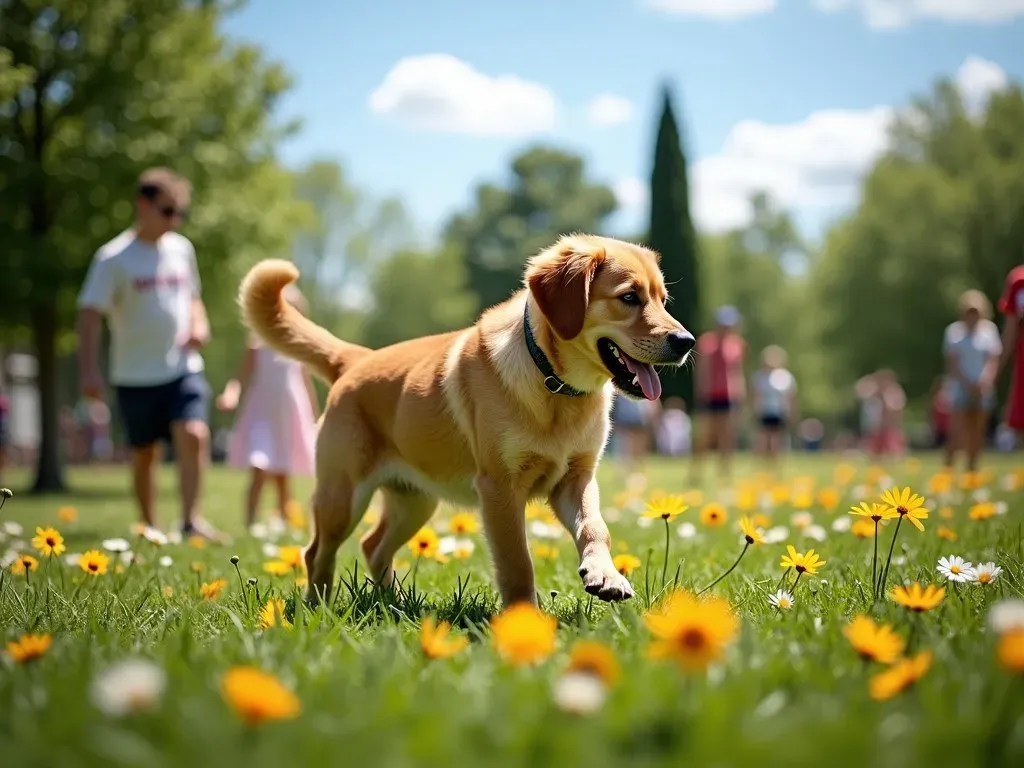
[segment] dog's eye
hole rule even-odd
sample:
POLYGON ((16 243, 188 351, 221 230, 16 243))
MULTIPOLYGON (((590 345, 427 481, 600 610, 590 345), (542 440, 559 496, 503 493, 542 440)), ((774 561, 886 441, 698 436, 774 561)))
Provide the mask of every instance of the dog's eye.
POLYGON ((619 296, 620 300, 625 304, 635 306, 640 304, 640 299, 638 295, 634 292, 630 292, 619 296))

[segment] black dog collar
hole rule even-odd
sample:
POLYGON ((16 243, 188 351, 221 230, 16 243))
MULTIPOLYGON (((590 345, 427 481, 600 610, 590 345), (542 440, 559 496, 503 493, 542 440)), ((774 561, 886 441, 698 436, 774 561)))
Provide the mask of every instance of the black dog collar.
POLYGON ((544 376, 544 386, 551 393, 574 397, 582 396, 586 394, 569 385, 556 374, 549 360, 537 343, 531 328, 529 320, 529 301, 527 301, 524 313, 524 333, 526 344, 532 359, 537 367, 544 376))

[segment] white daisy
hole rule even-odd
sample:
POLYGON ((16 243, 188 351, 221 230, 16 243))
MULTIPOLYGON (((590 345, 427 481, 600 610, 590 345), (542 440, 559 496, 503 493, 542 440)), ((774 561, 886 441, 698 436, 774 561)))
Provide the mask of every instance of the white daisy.
POLYGON ((166 676, 164 670, 151 662, 139 659, 130 659, 119 662, 100 673, 93 681, 91 689, 92 699, 96 707, 110 717, 119 717, 135 712, 152 708, 159 700, 163 693, 166 683, 166 676))
POLYGON ((158 529, 148 525, 142 532, 142 536, 151 543, 157 546, 162 546, 168 544, 169 541, 168 536, 158 529))
POLYGON ((19 553, 13 549, 8 549, 0 558, 0 570, 6 569, 18 559, 19 553))
POLYGON ((990 608, 988 614, 988 622, 991 629, 999 635, 1013 630, 1024 629, 1024 600, 1012 598, 994 603, 990 608))
POLYGON ((973 491, 972 496, 973 500, 977 503, 988 501, 991 495, 989 489, 985 488, 980 488, 973 491))
POLYGON ((122 564, 127 565, 131 564, 135 559, 136 556, 134 552, 128 551, 124 551, 119 553, 119 557, 122 564))
POLYGON ((2 528, 3 530, 8 536, 15 537, 22 535, 23 529, 19 523, 10 520, 4 522, 2 528))
POLYGON ((951 555, 949 558, 943 557, 939 559, 937 569, 939 573, 949 581, 958 582, 969 582, 975 580, 975 573, 970 562, 965 562, 961 556, 951 555))
POLYGON ((989 584, 993 582, 998 578, 1002 571, 1001 567, 997 566, 994 562, 988 562, 986 563, 980 563, 974 567, 975 577, 974 581, 980 584, 989 584))
POLYGON ((792 515, 791 520, 792 524, 797 528, 803 530, 810 526, 813 522, 813 517, 811 513, 805 511, 801 511, 792 515))
POLYGON ((1008 504, 1004 501, 996 501, 995 504, 995 511, 997 515, 1005 515, 1008 510, 1008 504))
POLYGON ((268 537, 269 533, 267 526, 261 522, 254 522, 249 528, 249 534, 255 538, 260 539, 265 539, 268 537))
POLYGON ((794 604, 794 598, 792 594, 786 590, 780 588, 775 594, 769 595, 768 602, 781 610, 788 610, 792 608, 794 604))
POLYGON ((173 563, 173 559, 169 556, 165 555, 160 558, 158 562, 161 567, 170 567, 173 563))
POLYGON ((550 524, 540 520, 535 520, 530 522, 530 532, 532 536, 543 539, 557 539, 561 537, 565 529, 558 525, 550 524))
POLYGON ((81 558, 81 553, 69 553, 64 556, 64 560, 67 565, 71 567, 77 567, 81 558))
POLYGON ((553 690, 553 699, 556 705, 564 711, 572 714, 583 715, 591 714, 602 708, 607 696, 607 689, 601 680, 594 675, 576 672, 569 672, 556 679, 553 690))
POLYGON ((102 544, 103 549, 112 552, 118 553, 127 552, 130 548, 130 544, 125 538, 111 538, 103 541, 102 544))
POLYGON ((692 522, 684 522, 678 526, 677 533, 680 538, 687 539, 693 539, 697 534, 697 528, 692 522))
POLYGON ((852 523, 852 518, 848 515, 843 515, 845 516, 838 517, 834 520, 831 526, 832 530, 836 532, 846 532, 850 530, 852 523))
POLYGON ((642 528, 646 529, 651 527, 654 523, 654 518, 645 517, 641 515, 637 517, 637 525, 642 528))
POLYGON ((803 535, 820 542, 825 540, 827 537, 827 533, 824 527, 814 524, 806 527, 803 531, 803 535))
POLYGON ((764 535, 764 544, 772 544, 784 542, 789 539, 789 529, 783 526, 776 526, 767 530, 764 535))
POLYGON ((262 546, 262 551, 264 556, 268 558, 277 558, 279 551, 279 547, 271 542, 265 542, 262 546))

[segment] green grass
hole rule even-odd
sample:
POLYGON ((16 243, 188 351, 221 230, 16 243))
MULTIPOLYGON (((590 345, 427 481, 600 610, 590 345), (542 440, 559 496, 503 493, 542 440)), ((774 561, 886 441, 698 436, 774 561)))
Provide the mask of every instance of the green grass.
MULTIPOLYGON (((955 552, 974 562, 995 560, 1005 571, 993 586, 955 585, 939 609, 913 618, 889 600, 870 606, 871 542, 830 528, 852 502, 851 491, 865 477, 862 463, 837 512, 810 510, 829 535, 821 543, 803 537, 792 524, 790 502, 771 510, 774 525, 785 525, 798 549, 814 548, 829 562, 818 576, 801 579, 794 609, 781 616, 765 601, 780 577, 785 542, 752 548, 735 572, 711 591, 729 600, 743 624, 723 661, 703 674, 686 674, 670 663, 646 658, 650 635, 641 617, 659 592, 665 532, 661 522, 642 528, 634 510, 614 508, 625 473, 610 462, 602 468, 602 498, 617 553, 624 547, 650 565, 631 575, 639 595, 629 603, 610 607, 587 598, 579 583, 575 550, 566 535, 555 541, 559 557, 535 562, 542 607, 559 618, 558 650, 535 669, 503 665, 492 648, 486 622, 498 606, 483 536, 471 558, 442 564, 424 560, 417 569, 414 587, 404 566, 406 595, 375 593, 366 584, 353 537, 339 555, 339 576, 346 581, 329 610, 309 611, 297 601, 294 629, 259 631, 254 594, 244 596, 229 556, 237 554, 242 579, 257 577, 261 599, 298 594, 290 578, 265 575, 262 543, 243 534, 240 521, 244 476, 217 469, 210 476, 205 513, 237 537, 231 547, 132 544, 144 562, 120 574, 87 579, 80 569, 43 561, 29 582, 6 571, 0 584, 0 643, 30 632, 53 634, 53 647, 40 660, 20 666, 0 658, 0 766, 207 766, 374 765, 534 766, 935 765, 1024 765, 1024 677, 1012 678, 998 667, 985 619, 989 604, 1024 590, 1021 495, 1001 490, 998 480, 1015 466, 1009 458, 992 458, 992 498, 1008 502, 1009 513, 982 522, 968 519, 968 498, 955 503, 951 521, 932 514, 923 533, 903 525, 889 582, 938 582, 937 557, 955 552), (860 662, 841 632, 849 617, 863 611, 892 624, 916 649, 934 651, 934 667, 916 687, 888 702, 875 702, 867 694, 867 680, 881 669, 860 662), (551 700, 551 688, 576 638, 599 639, 617 655, 624 673, 600 712, 585 718, 562 713, 551 700), (168 687, 156 710, 115 720, 91 704, 89 684, 107 664, 129 656, 147 657, 167 669, 168 687), (303 703, 300 717, 247 730, 218 692, 221 673, 239 663, 270 671, 296 692, 303 703), (452 621, 473 640, 467 651, 447 661, 426 661, 419 650, 419 618, 430 611, 452 621), (216 601, 201 601, 192 562, 205 564, 201 579, 227 578, 228 586, 216 601), (939 540, 938 527, 946 524, 960 535, 955 543, 939 540), (174 560, 168 568, 156 564, 163 554, 174 560)), ((135 516, 124 470, 75 470, 70 498, 13 497, 0 518, 22 524, 26 543, 36 525, 53 523, 62 531, 70 553, 97 547, 105 537, 125 536, 135 516), (57 508, 68 503, 79 509, 76 524, 57 523, 57 508)), ((727 526, 706 529, 693 508, 671 524, 694 523, 699 535, 688 540, 672 533, 669 571, 685 589, 700 589, 728 567, 739 553, 738 512, 730 507, 727 526)), ((644 467, 648 490, 688 491, 686 466, 658 460, 644 467)), ((818 489, 830 484, 838 458, 793 459, 785 476, 815 476, 818 489)), ((901 463, 887 468, 894 482, 924 491, 935 464, 927 457, 919 468, 901 463)), ((168 529, 177 520, 173 473, 162 476, 161 518, 168 529)), ((726 492, 708 471, 704 491, 708 500, 726 492)), ((752 477, 754 465, 741 462, 736 476, 752 477)), ((16 492, 25 476, 7 479, 16 492)), ((887 550, 891 526, 879 539, 887 550)))

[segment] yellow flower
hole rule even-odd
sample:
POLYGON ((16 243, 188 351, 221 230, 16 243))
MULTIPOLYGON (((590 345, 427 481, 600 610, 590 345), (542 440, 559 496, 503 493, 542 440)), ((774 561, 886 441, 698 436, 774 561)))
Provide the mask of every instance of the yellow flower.
POLYGON ((647 503, 645 511, 642 516, 646 518, 657 519, 661 519, 667 522, 673 520, 684 512, 689 508, 682 495, 676 495, 654 496, 653 494, 647 503))
POLYGON ((283 546, 278 549, 278 559, 286 564, 292 569, 303 569, 305 564, 301 547, 295 546, 283 546))
POLYGON ((544 502, 532 501, 526 505, 525 515, 527 520, 541 519, 550 516, 551 513, 548 507, 544 502))
POLYGON ((944 526, 940 526, 937 531, 939 538, 948 541, 957 541, 958 536, 954 530, 944 526))
POLYGON ((790 490, 788 486, 781 484, 777 484, 772 487, 770 494, 771 502, 773 506, 779 506, 784 504, 790 499, 790 490))
POLYGON ((702 524, 711 527, 718 527, 726 523, 727 517, 727 512, 724 506, 718 503, 713 502, 706 505, 701 509, 700 518, 702 524))
POLYGON ((955 512, 953 508, 948 506, 945 506, 940 508, 938 513, 940 518, 945 519, 953 519, 955 516, 955 512))
POLYGON ((554 650, 556 637, 557 621, 554 617, 545 614, 529 603, 519 603, 508 608, 491 620, 492 639, 498 653, 506 662, 516 665, 532 664, 547 658, 554 650))
POLYGON ((422 652, 430 659, 444 659, 449 658, 463 651, 469 644, 469 639, 464 636, 450 636, 451 626, 447 621, 438 623, 431 615, 423 618, 421 625, 421 633, 420 637, 422 652))
POLYGON ((671 594, 661 606, 645 616, 645 623, 656 639, 649 650, 653 658, 672 658, 685 670, 701 670, 719 658, 738 632, 739 620, 725 601, 715 596, 701 601, 688 592, 677 590, 671 594))
POLYGON ((751 519, 747 516, 742 516, 739 521, 739 526, 747 544, 761 544, 764 540, 762 532, 757 529, 751 519))
POLYGON ((961 478, 961 488, 964 490, 976 490, 984 486, 986 481, 985 477, 986 476, 979 472, 968 472, 961 478))
POLYGON ((433 558, 438 549, 439 543, 439 538, 436 533, 432 528, 425 526, 417 532, 409 543, 409 547, 416 557, 422 557, 433 558))
POLYGON ((853 619, 849 625, 844 628, 843 632, 858 654, 864 659, 890 665, 901 656, 905 647, 905 641, 887 625, 878 625, 867 616, 859 615, 853 619))
POLYGON ((611 650, 604 644, 594 641, 578 641, 571 650, 566 672, 588 674, 598 679, 607 686, 612 686, 619 680, 621 673, 620 664, 611 650))
POLYGON ((799 510, 806 510, 813 506, 814 500, 814 496, 810 489, 800 488, 794 491, 793 496, 793 506, 799 510))
POLYGON ((770 516, 763 514, 755 514, 752 518, 752 522, 755 527, 764 529, 771 526, 772 520, 770 516))
POLYGON ((538 559, 546 559, 555 560, 558 556, 558 550, 556 546, 539 543, 533 547, 534 557, 538 559))
POLYGON ((894 511, 901 517, 907 517, 912 524, 920 531, 925 530, 921 520, 928 518, 929 514, 927 509, 923 506, 925 501, 923 497, 913 493, 909 487, 905 487, 902 491, 895 487, 886 491, 882 495, 882 501, 890 511, 894 511))
POLYGON ((201 562, 197 561, 190 562, 190 570, 195 573, 202 573, 205 569, 205 564, 201 562))
POLYGON ((642 563, 640 559, 634 555, 626 553, 615 555, 613 559, 613 564, 617 571, 624 576, 629 576, 635 570, 641 567, 642 563))
POLYGON ((851 507, 850 514, 861 516, 868 518, 875 522, 886 520, 898 517, 898 512, 889 509, 883 504, 861 502, 858 506, 851 507))
POLYGON ((58 507, 57 515, 60 522, 67 523, 74 523, 78 516, 78 512, 75 507, 67 506, 58 507))
POLYGON ((267 629, 275 627, 291 628, 293 624, 286 618, 285 611, 286 607, 284 599, 275 598, 267 601, 261 609, 259 625, 261 629, 267 629))
POLYGON ((200 588, 201 595, 204 600, 213 600, 217 598, 219 594, 227 585, 227 581, 224 579, 217 579, 208 583, 203 583, 200 588))
POLYGON ((856 520, 851 527, 851 531, 854 536, 860 538, 873 538, 875 535, 875 523, 865 519, 863 520, 856 520))
POLYGON ((38 561, 32 556, 26 553, 19 555, 10 567, 11 573, 19 575, 23 574, 29 571, 35 571, 38 567, 38 561))
POLYGON ((297 501, 293 499, 286 503, 283 511, 285 519, 292 528, 299 529, 304 529, 306 526, 306 521, 302 505, 297 501))
POLYGON ((94 576, 104 575, 107 571, 110 559, 106 554, 97 550, 89 550, 81 555, 79 562, 80 568, 88 574, 94 576))
POLYGON ((838 490, 831 488, 825 488, 820 491, 818 495, 818 503, 827 511, 834 511, 838 506, 841 496, 838 490))
POLYGON ((688 508, 691 507, 700 506, 703 502, 704 497, 702 491, 698 489, 693 489, 682 494, 682 501, 688 508))
POLYGON ((287 562, 280 560, 275 560, 273 561, 269 561, 264 564, 263 569, 266 573, 276 576, 283 576, 292 572, 293 566, 287 562))
POLYGON ((449 521, 448 527, 450 532, 455 535, 467 535, 479 531, 480 525, 478 520, 473 514, 466 512, 454 514, 449 521))
POLYGON ((930 668, 932 663, 932 655, 931 651, 925 651, 914 657, 901 659, 888 669, 872 677, 869 682, 869 691, 872 698, 880 701, 889 699, 904 691, 924 676, 930 668))
POLYGON ((973 520, 985 520, 995 516, 997 512, 996 505, 992 502, 982 502, 972 506, 969 511, 969 517, 973 520))
POLYGON ((942 495, 948 493, 952 487, 953 476, 951 472, 947 470, 934 475, 929 479, 928 486, 928 492, 933 495, 942 495))
POLYGON ((289 719, 297 716, 301 708, 298 698, 272 675, 252 667, 235 667, 228 670, 221 679, 221 691, 225 700, 248 725, 254 726, 269 720, 289 719))
POLYGON ((208 542, 203 536, 196 535, 191 535, 187 542, 190 547, 197 549, 206 549, 208 542))
POLYGON ((470 540, 466 542, 457 544, 452 552, 452 557, 456 559, 467 559, 472 556, 474 549, 470 540))
POLYGON ((7 643, 6 652, 15 663, 25 663, 38 659, 48 651, 52 643, 52 637, 48 634, 41 635, 31 634, 25 634, 20 637, 7 643))
POLYGON ((836 483, 841 486, 845 486, 849 484, 856 475, 856 470, 852 465, 846 464, 842 464, 837 466, 834 472, 834 479, 836 483))
POLYGON ((892 591, 891 596, 896 603, 916 612, 922 612, 932 610, 943 602, 946 592, 946 588, 932 585, 922 588, 921 584, 915 582, 908 587, 898 586, 892 591))
POLYGON ((798 553, 793 545, 787 545, 787 550, 788 554, 783 556, 780 565, 784 568, 791 568, 796 569, 798 573, 806 573, 809 575, 816 575, 818 570, 826 564, 826 561, 821 560, 812 548, 805 553, 798 553))
POLYGON ((746 486, 739 489, 736 496, 735 503, 736 508, 743 512, 753 511, 757 507, 758 499, 758 493, 757 489, 751 486, 746 486))
POLYGON ((1006 632, 1000 637, 997 649, 997 654, 1000 664, 1009 671, 1020 674, 1024 672, 1024 628, 1016 628, 1006 632))
POLYGON ((162 590, 162 593, 165 598, 169 598, 173 596, 174 592, 173 587, 169 586, 170 585, 165 585, 162 590))
POLYGON ((39 527, 36 528, 36 535, 32 540, 32 545, 44 556, 60 556, 66 549, 62 535, 54 528, 49 526, 45 528, 39 527))

